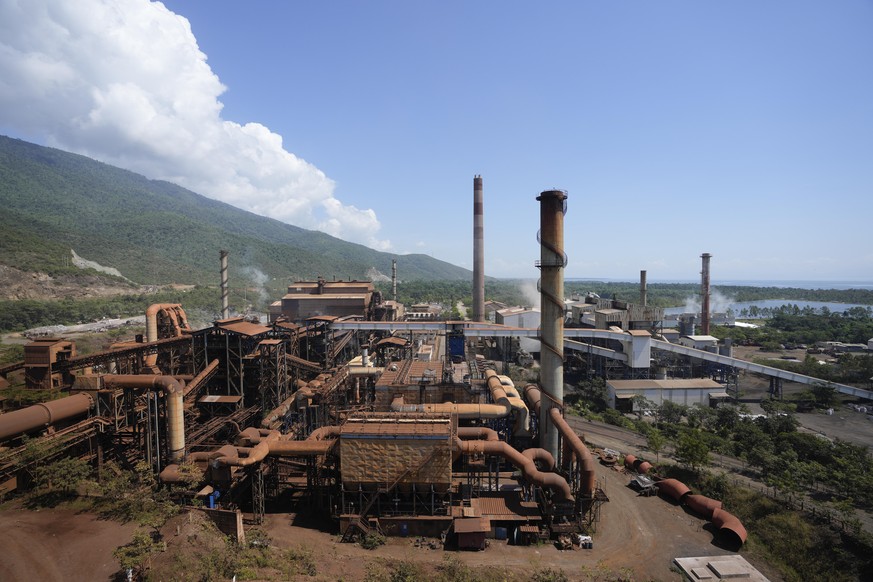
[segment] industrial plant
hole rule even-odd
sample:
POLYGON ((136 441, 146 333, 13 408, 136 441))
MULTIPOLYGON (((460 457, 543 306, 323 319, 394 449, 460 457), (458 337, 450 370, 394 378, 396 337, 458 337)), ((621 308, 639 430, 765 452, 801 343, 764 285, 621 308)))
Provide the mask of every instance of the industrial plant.
MULTIPOLYGON (((383 297, 370 281, 304 281, 291 283, 284 296, 270 305, 268 322, 231 316, 228 301, 228 251, 219 251, 223 317, 202 329, 193 329, 181 304, 154 304, 147 310, 145 335, 95 354, 78 355, 74 341, 50 337, 33 340, 25 348, 23 361, 0 369, 2 377, 22 370, 27 388, 69 391, 68 396, 0 415, 0 492, 27 488, 25 442, 44 441, 57 445, 53 454, 85 457, 97 464, 113 460, 126 467, 144 461, 180 504, 197 499, 217 514, 239 515, 241 509, 257 524, 267 512, 286 510, 288 498, 301 498, 335 522, 345 542, 370 534, 439 536, 457 548, 482 549, 489 537, 522 545, 574 535, 596 536, 602 507, 610 498, 597 474, 617 458, 591 449, 565 419, 564 368, 571 365, 607 379, 610 401, 619 410, 633 411, 640 394, 650 401, 714 406, 734 396, 738 370, 770 375, 772 391, 779 392, 782 380, 810 383, 815 379, 732 358, 730 348, 709 337, 708 296, 710 254, 702 254, 703 315, 699 335, 686 326, 682 342, 668 340, 659 326, 664 311, 646 304, 646 271, 641 271, 639 304, 590 296, 575 302, 565 301, 563 232, 568 193, 556 189, 540 193, 540 310, 498 310, 495 323, 486 320, 482 177, 474 177, 474 255, 472 317, 465 321, 438 321, 422 306, 404 306, 396 301, 396 264, 391 298, 383 297), (516 385, 506 372, 519 356, 538 363, 539 383, 516 385)), ((745 527, 716 500, 696 495, 678 480, 650 481, 661 493, 712 523, 715 534, 737 548, 746 540, 745 527)), ((652 464, 629 455, 622 461, 632 475, 646 478, 652 464)), ((870 399, 867 391, 839 385, 838 390, 870 399)))

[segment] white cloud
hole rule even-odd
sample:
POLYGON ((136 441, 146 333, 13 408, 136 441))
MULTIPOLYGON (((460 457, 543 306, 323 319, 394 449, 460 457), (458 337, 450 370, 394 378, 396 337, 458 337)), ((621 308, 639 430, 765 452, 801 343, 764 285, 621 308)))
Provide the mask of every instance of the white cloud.
POLYGON ((187 20, 148 0, 30 0, 23 2, 0 0, 0 125, 43 139, 46 143, 156 178, 172 181, 201 194, 262 215, 383 250, 390 250, 390 242, 376 237, 380 224, 374 211, 345 205, 334 196, 335 183, 316 167, 284 149, 282 137, 259 123, 239 123, 223 119, 220 97, 225 89, 201 52, 187 20))

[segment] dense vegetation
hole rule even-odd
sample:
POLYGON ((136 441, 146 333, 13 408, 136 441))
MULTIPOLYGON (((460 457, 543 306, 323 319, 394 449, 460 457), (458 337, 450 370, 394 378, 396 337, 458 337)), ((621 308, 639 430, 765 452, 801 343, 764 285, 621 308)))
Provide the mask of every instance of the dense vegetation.
POLYGON ((126 277, 139 283, 216 283, 219 248, 231 252, 230 274, 233 279, 251 279, 253 269, 266 274, 266 280, 312 279, 317 276, 366 278, 374 270, 389 275, 394 258, 404 279, 467 279, 472 275, 466 270, 424 255, 394 255, 255 215, 204 197, 170 183, 152 180, 81 156, 0 136, 0 245, 3 263, 26 271, 38 271, 53 274, 73 272, 69 262, 71 248, 84 258, 118 269, 126 277))
MULTIPOLYGON (((855 516, 856 509, 871 510, 873 503, 866 494, 873 485, 873 459, 866 447, 839 440, 831 441, 816 435, 798 431, 792 405, 773 401, 762 402, 768 415, 753 417, 744 406, 686 407, 668 401, 659 406, 639 398, 636 406, 653 411, 651 416, 629 417, 606 407, 604 380, 597 379, 581 383, 578 391, 564 401, 574 402, 573 410, 586 416, 637 431, 647 438, 648 448, 658 462, 669 444, 682 467, 660 466, 662 475, 677 477, 704 494, 723 501, 728 510, 740 517, 750 534, 748 549, 761 554, 778 567, 786 580, 854 580, 873 565, 873 542, 855 516), (713 476, 706 469, 714 452, 742 460, 749 474, 775 490, 786 505, 730 483, 724 476, 713 476), (842 524, 840 532, 834 530, 820 520, 831 520, 842 524)), ((815 406, 826 407, 834 403, 834 392, 822 386, 815 389, 815 406)))

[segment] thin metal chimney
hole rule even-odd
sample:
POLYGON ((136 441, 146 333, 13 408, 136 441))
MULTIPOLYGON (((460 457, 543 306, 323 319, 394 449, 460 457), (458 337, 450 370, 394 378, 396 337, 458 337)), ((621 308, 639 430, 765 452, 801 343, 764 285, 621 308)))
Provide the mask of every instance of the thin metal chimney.
POLYGON ((481 175, 475 175, 474 180, 474 239, 473 250, 474 254, 473 261, 473 321, 481 322, 485 320, 484 313, 485 293, 484 286, 484 213, 483 190, 483 181, 481 175))
POLYGON ((397 300, 397 264, 396 259, 392 259, 392 300, 396 302, 397 300))
POLYGON ((559 458, 559 433, 550 419, 550 409, 563 404, 563 338, 565 311, 563 270, 566 265, 566 256, 563 249, 564 242, 563 219, 566 209, 567 192, 557 190, 543 191, 537 199, 540 203, 541 225, 538 237, 541 247, 541 259, 535 265, 541 269, 540 289, 541 293, 541 359, 540 382, 544 397, 541 402, 539 427, 540 433, 540 446, 550 452, 555 458, 559 458))
POLYGON ((644 308, 647 304, 647 270, 640 270, 640 305, 644 308))
POLYGON ((708 252, 701 255, 702 260, 701 281, 701 291, 702 295, 701 312, 701 335, 709 335, 710 331, 710 262, 711 256, 708 252))
POLYGON ((221 287, 221 314, 222 319, 227 319, 229 316, 229 307, 228 300, 229 296, 228 279, 228 250, 220 250, 220 265, 221 287))

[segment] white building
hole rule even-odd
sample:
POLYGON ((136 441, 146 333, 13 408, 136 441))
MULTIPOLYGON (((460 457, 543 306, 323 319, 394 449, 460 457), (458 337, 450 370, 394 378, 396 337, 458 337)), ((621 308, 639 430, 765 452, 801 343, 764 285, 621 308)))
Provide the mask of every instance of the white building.
MULTIPOLYGON (((535 308, 511 307, 496 311, 495 318, 495 323, 509 327, 513 327, 533 329, 538 329, 541 324, 541 313, 539 309, 535 308)), ((539 353, 541 348, 539 340, 533 338, 521 337, 519 341, 520 348, 532 354, 539 353)))
POLYGON ((644 380, 606 380, 609 406, 627 412, 638 410, 632 399, 636 396, 642 396, 658 406, 667 401, 687 406, 692 406, 696 404, 703 406, 712 406, 729 398, 724 386, 708 378, 698 378, 694 379, 644 380))

